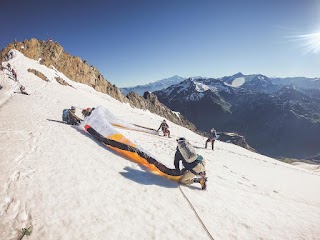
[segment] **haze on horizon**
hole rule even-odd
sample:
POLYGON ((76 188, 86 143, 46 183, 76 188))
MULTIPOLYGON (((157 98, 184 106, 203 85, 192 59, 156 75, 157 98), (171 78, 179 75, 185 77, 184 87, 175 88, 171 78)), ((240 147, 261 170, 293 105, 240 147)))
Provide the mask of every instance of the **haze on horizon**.
POLYGON ((292 77, 296 76, 319 77, 320 50, 320 2, 315 0, 294 1, 290 0, 250 1, 218 1, 166 0, 162 1, 146 0, 131 1, 127 0, 89 1, 59 1, 49 2, 32 0, 27 3, 18 1, 2 3, 2 12, 0 16, 2 27, 0 42, 1 49, 14 40, 21 41, 32 38, 45 40, 49 38, 60 43, 68 53, 80 57, 98 68, 107 80, 121 87, 133 86, 147 83, 175 75, 186 77, 199 76, 220 77, 241 72, 245 74, 260 73, 270 77, 292 77))

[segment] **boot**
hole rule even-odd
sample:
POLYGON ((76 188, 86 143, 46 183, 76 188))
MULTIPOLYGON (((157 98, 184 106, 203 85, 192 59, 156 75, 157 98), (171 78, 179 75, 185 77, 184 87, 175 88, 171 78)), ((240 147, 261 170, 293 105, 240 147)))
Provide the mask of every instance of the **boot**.
POLYGON ((206 190, 206 184, 207 178, 206 177, 202 177, 200 178, 194 178, 194 183, 200 183, 202 190, 206 190))
POLYGON ((200 178, 199 184, 200 182, 202 189, 202 190, 206 190, 206 179, 207 178, 204 177, 200 178))

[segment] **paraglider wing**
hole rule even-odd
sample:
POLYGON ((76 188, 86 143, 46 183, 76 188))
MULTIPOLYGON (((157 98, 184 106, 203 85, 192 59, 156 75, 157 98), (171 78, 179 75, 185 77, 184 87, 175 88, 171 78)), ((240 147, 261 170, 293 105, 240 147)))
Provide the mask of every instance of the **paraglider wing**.
POLYGON ((108 147, 119 153, 121 155, 137 163, 142 165, 146 168, 153 173, 167 178, 172 180, 177 181, 182 177, 182 173, 178 170, 169 168, 164 165, 157 160, 149 153, 140 147, 136 145, 115 129, 106 119, 105 115, 109 113, 105 108, 100 106, 95 109, 90 116, 85 118, 82 125, 84 129, 98 140, 108 147))

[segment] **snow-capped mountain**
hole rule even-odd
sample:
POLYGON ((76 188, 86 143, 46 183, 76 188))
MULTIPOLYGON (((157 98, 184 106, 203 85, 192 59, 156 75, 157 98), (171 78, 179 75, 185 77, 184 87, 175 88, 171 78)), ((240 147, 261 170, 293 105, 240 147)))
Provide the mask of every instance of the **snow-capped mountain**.
POLYGON ((222 77, 221 80, 234 87, 239 87, 249 89, 255 91, 267 93, 273 93, 280 89, 283 86, 276 84, 274 84, 272 80, 266 76, 260 74, 244 75, 240 72, 232 76, 222 77))
POLYGON ((135 108, 108 95, 97 91, 88 85, 73 81, 54 68, 49 68, 17 52, 16 56, 8 62, 17 72, 19 82, 13 81, 7 68, 0 72, 0 127, 1 131, 0 160, 0 239, 12 240, 21 238, 23 228, 30 229, 31 235, 22 237, 29 240, 50 239, 165 239, 218 239, 315 239, 319 238, 320 212, 320 172, 312 165, 293 166, 253 152, 232 144, 216 141, 215 150, 203 149, 205 138, 187 129, 168 121, 173 138, 167 138, 123 128, 116 128, 119 132, 136 144, 141 146, 166 166, 173 168, 173 160, 176 147, 176 137, 182 136, 189 139, 206 161, 206 171, 208 179, 208 189, 204 191, 199 190, 199 184, 193 184, 189 187, 153 174, 141 166, 123 157, 112 149, 106 147, 89 135, 83 128, 48 120, 61 120, 62 110, 72 105, 77 107, 76 114, 80 116, 83 108, 102 105, 121 120, 151 128, 157 127, 164 118, 150 112, 135 108), (44 81, 27 69, 34 69, 44 75, 50 81, 44 81), (29 95, 19 94, 20 85, 24 86, 29 95), (58 76, 70 85, 63 85, 54 80, 58 76), (302 168, 310 167, 313 171, 302 168))
POLYGON ((158 97, 160 101, 175 111, 179 111, 191 121, 195 124, 197 128, 203 131, 207 131, 213 127, 221 131, 237 132, 245 137, 249 145, 261 152, 275 157, 280 156, 302 158, 314 155, 319 153, 320 131, 320 100, 298 91, 293 87, 286 86, 271 94, 269 94, 252 87, 253 86, 262 86, 264 85, 251 84, 260 81, 270 83, 268 79, 257 76, 249 81, 244 83, 241 87, 232 87, 232 81, 227 79, 230 83, 226 83, 221 79, 201 79, 193 80, 189 79, 185 81, 161 91, 154 92, 158 97), (252 86, 251 89, 245 87, 252 86))
POLYGON ((320 90, 320 78, 315 78, 297 77, 290 77, 286 78, 270 78, 273 83, 277 85, 292 85, 297 88, 308 89, 316 89, 320 90))
POLYGON ((180 76, 176 75, 175 76, 168 78, 156 81, 156 82, 151 83, 144 85, 140 85, 133 87, 122 88, 120 89, 123 94, 126 95, 130 92, 134 92, 142 96, 144 93, 145 92, 151 92, 163 89, 175 84, 176 84, 186 79, 180 76))

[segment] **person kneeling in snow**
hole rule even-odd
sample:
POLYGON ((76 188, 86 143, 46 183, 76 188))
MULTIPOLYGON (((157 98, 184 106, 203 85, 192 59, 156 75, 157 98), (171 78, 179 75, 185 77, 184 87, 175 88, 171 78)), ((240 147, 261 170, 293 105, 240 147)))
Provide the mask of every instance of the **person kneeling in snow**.
POLYGON ((64 109, 63 111, 63 115, 62 117, 63 121, 71 125, 80 125, 78 124, 82 121, 81 120, 77 115, 76 117, 75 111, 76 113, 76 108, 73 106, 71 106, 71 109, 64 109))
POLYGON ((159 127, 157 131, 161 130, 159 129, 161 128, 164 135, 164 136, 168 136, 170 139, 170 133, 168 123, 167 125, 166 120, 163 120, 159 127))
POLYGON ((29 95, 25 90, 25 88, 22 84, 20 87, 20 91, 22 94, 29 95))
POLYGON ((203 190, 207 189, 206 188, 206 179, 207 181, 205 170, 205 165, 206 163, 202 156, 197 154, 196 153, 192 145, 184 138, 180 138, 176 140, 178 146, 177 146, 175 155, 174 162, 175 169, 180 171, 179 164, 181 160, 185 171, 179 182, 183 184, 189 185, 193 183, 200 183, 203 190), (195 176, 200 176, 198 177, 195 176))

